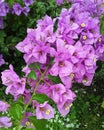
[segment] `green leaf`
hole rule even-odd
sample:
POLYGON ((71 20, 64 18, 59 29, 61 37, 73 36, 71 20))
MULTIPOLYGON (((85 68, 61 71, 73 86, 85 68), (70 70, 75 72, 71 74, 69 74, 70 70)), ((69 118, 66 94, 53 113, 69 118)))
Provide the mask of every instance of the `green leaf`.
POLYGON ((34 70, 33 70, 28 74, 28 78, 30 78, 36 80, 36 74, 34 70))
POLYGON ((104 100, 101 105, 102 108, 104 108, 104 100))
POLYGON ((40 64, 38 63, 31 63, 29 66, 29 68, 33 69, 37 68, 36 69, 40 70, 40 64))
POLYGON ((54 31, 55 33, 58 27, 58 18, 55 22, 54 27, 54 31))
POLYGON ((101 34, 104 34, 104 21, 103 23, 104 19, 104 15, 101 16, 100 26, 100 30, 101 34))
POLYGON ((61 83, 61 79, 57 76, 53 76, 49 75, 46 77, 51 80, 53 83, 58 84, 56 83, 61 83))
POLYGON ((6 37, 6 33, 2 30, 0 30, 0 38, 5 37, 6 37))
POLYGON ((18 104, 13 104, 13 106, 11 106, 11 107, 8 112, 9 112, 10 115, 14 117, 14 118, 18 120, 19 119, 21 119, 22 115, 22 106, 18 104))
POLYGON ((10 6, 13 6, 14 2, 13 0, 8 0, 10 6))
POLYGON ((16 126, 16 127, 12 129, 14 130, 21 130, 22 128, 22 126, 16 126))
POLYGON ((34 125, 36 129, 37 130, 46 130, 46 128, 47 120, 43 119, 39 120, 35 118, 37 117, 30 117, 30 119, 34 125))
POLYGON ((36 130, 33 128, 26 128, 23 130, 36 130))
POLYGON ((47 95, 43 94, 36 94, 33 96, 33 100, 35 100, 40 103, 44 103, 45 101, 52 102, 53 102, 47 95))

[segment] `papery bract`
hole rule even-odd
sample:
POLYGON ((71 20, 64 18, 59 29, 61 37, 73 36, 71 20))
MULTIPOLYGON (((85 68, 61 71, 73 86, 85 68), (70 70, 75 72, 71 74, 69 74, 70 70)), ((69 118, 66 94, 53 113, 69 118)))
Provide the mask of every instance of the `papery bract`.
POLYGON ((30 10, 30 8, 28 7, 23 7, 22 12, 27 16, 30 10))
POLYGON ((2 116, 4 117, 0 117, 0 128, 5 127, 11 127, 12 126, 11 119, 6 116, 2 116))
POLYGON ((36 107, 36 118, 39 119, 49 119, 54 117, 54 111, 52 107, 46 102, 42 103, 44 104, 38 104, 36 107))
POLYGON ((35 0, 24 0, 25 5, 27 6, 31 5, 34 1, 35 0))
POLYGON ((8 103, 1 101, 0 102, 0 112, 6 112, 10 106, 8 103))
POLYGON ((5 62, 3 58, 2 54, 0 54, 0 66, 4 64, 5 64, 5 62))
POLYGON ((11 94, 13 95, 16 100, 17 98, 20 94, 23 94, 25 90, 25 86, 26 80, 25 78, 20 79, 18 75, 17 75, 13 69, 13 67, 11 64, 9 67, 10 69, 3 71, 2 74, 1 79, 2 77, 2 83, 7 86, 6 90, 6 94, 10 93, 11 94))
POLYGON ((19 16, 22 12, 22 8, 20 4, 19 3, 15 3, 13 6, 13 10, 15 14, 19 16))

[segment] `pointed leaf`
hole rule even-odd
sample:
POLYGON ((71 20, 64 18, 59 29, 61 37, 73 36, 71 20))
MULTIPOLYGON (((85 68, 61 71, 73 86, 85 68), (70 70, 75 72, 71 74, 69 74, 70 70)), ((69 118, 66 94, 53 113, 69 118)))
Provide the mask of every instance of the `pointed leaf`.
POLYGON ((51 80, 53 83, 58 84, 56 83, 61 83, 61 79, 57 76, 53 76, 49 75, 46 77, 51 80))
POLYGON ((16 119, 21 119, 22 115, 22 106, 18 104, 13 104, 9 110, 10 111, 8 111, 10 115, 14 117, 16 119))
POLYGON ((33 70, 28 74, 28 78, 30 78, 36 80, 36 74, 34 70, 33 70))
POLYGON ((52 99, 50 99, 47 95, 43 94, 36 94, 33 96, 33 100, 35 100, 40 103, 45 103, 43 102, 47 101, 51 103, 53 102, 52 99))
POLYGON ((38 63, 31 63, 29 66, 29 68, 33 69, 37 68, 36 69, 40 70, 40 64, 38 63))
POLYGON ((30 119, 34 125, 36 129, 37 130, 46 130, 46 128, 47 120, 43 119, 39 120, 35 118, 37 117, 30 117, 30 119))

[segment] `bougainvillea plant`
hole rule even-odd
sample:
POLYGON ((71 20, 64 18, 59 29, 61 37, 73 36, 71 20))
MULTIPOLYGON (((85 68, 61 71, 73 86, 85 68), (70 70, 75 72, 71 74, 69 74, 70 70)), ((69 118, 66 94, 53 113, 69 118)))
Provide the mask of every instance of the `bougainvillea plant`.
POLYGON ((30 10, 30 7, 29 7, 32 3, 33 5, 34 0, 21 0, 23 1, 19 0, 18 2, 10 0, 0 0, 0 29, 4 29, 3 18, 3 17, 7 16, 8 13, 14 14, 18 16, 20 16, 22 13, 27 16, 30 10))
MULTIPOLYGON (((38 130, 37 121, 44 119, 54 118, 54 107, 55 105, 62 116, 66 116, 69 112, 73 102, 75 99, 76 95, 71 89, 74 83, 81 83, 86 86, 90 86, 92 82, 97 66, 96 64, 98 60, 104 61, 104 36, 100 34, 100 17, 103 12, 103 5, 102 1, 94 3, 94 0, 88 1, 90 2, 79 0, 68 1, 73 3, 70 9, 63 8, 61 12, 59 17, 53 19, 47 15, 44 18, 37 21, 37 26, 35 29, 27 28, 27 35, 25 39, 17 44, 16 47, 19 51, 23 53, 23 57, 27 65, 21 70, 24 72, 24 77, 19 77, 14 70, 12 65, 9 66, 9 69, 3 71, 1 76, 2 80, 2 84, 6 86, 6 94, 11 94, 14 98, 14 107, 5 102, 0 101, 0 112, 4 112, 8 110, 9 117, 5 115, 0 117, 0 127, 11 127, 16 119, 16 124, 21 128, 27 126, 34 129, 38 130), (95 10, 98 9, 98 11, 95 10)), ((60 5, 62 1, 57 0, 57 3, 60 5)))

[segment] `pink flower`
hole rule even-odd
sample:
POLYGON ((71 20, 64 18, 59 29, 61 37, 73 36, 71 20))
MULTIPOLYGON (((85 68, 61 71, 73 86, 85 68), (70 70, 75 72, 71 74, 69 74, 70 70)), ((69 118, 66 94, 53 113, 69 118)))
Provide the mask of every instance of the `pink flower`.
POLYGON ((2 77, 2 83, 7 86, 11 86, 13 83, 13 82, 17 81, 15 82, 20 82, 19 76, 14 72, 13 67, 14 66, 10 65, 8 70, 3 71, 1 74, 2 74, 1 79, 2 77))
POLYGON ((10 94, 14 96, 15 99, 17 99, 17 97, 21 94, 23 94, 25 90, 25 86, 26 80, 25 78, 20 79, 18 75, 17 75, 13 69, 13 67, 11 64, 9 67, 10 69, 3 71, 2 74, 1 79, 2 77, 2 83, 7 86, 6 90, 6 94, 10 93, 10 94))
POLYGON ((7 111, 10 106, 8 103, 1 101, 0 102, 0 112, 4 112, 7 111))
POLYGON ((31 95, 30 90, 26 89, 25 90, 23 95, 24 97, 24 102, 26 105, 29 101, 31 97, 31 95))
POLYGON ((0 54, 0 65, 1 67, 4 63, 5 65, 5 62, 3 58, 2 54, 0 54))
POLYGON ((13 124, 9 121, 12 120, 6 116, 2 117, 0 117, 0 128, 5 127, 11 127, 12 125, 13 124))
POLYGON ((27 6, 31 5, 32 3, 33 5, 34 0, 24 0, 24 4, 27 6))
POLYGON ((27 125, 28 128, 34 128, 34 127, 33 123, 29 120, 29 116, 30 117, 34 115, 30 112, 26 112, 22 121, 22 125, 25 126, 27 125))
POLYGON ((57 102, 57 107, 60 113, 64 116, 65 116, 69 113, 71 105, 72 105, 72 103, 75 99, 76 95, 74 94, 75 93, 70 90, 65 90, 67 91, 63 93, 60 97, 60 99, 58 103, 57 102))
POLYGON ((19 81, 21 82, 17 82, 15 81, 10 87, 9 85, 6 89, 6 94, 10 93, 10 94, 14 96, 15 99, 17 99, 17 98, 20 94, 24 94, 25 88, 26 79, 24 78, 23 78, 19 81))
POLYGON ((14 13, 19 16, 20 16, 20 15, 22 12, 22 6, 18 3, 14 3, 13 8, 14 13))
POLYGON ((61 80, 66 87, 67 88, 71 88, 72 86, 72 81, 74 77, 74 73, 71 73, 70 75, 62 77, 61 78, 60 76, 61 80))
POLYGON ((63 115, 61 116, 66 116, 69 112, 72 105, 73 104, 69 101, 71 100, 67 100, 63 101, 62 105, 57 104, 59 105, 57 105, 58 109, 58 111, 63 115))
POLYGON ((66 90, 64 85, 60 83, 61 84, 56 84, 51 86, 50 88, 51 90, 50 89, 51 93, 51 97, 54 101, 54 102, 58 103, 61 97, 61 96, 66 90))
POLYGON ((51 50, 51 55, 55 56, 54 62, 55 62, 52 67, 50 71, 50 74, 54 76, 58 76, 59 75, 61 77, 67 76, 71 74, 73 70, 73 66, 71 62, 69 60, 70 56, 67 48, 66 47, 66 46, 63 40, 59 40, 58 38, 57 43, 57 51, 51 50))
POLYGON ((4 1, 5 0, 0 0, 0 3, 3 3, 4 1))
MULTIPOLYGON (((33 50, 34 46, 30 38, 28 37, 26 37, 23 41, 18 43, 16 46, 17 49, 23 53, 29 53, 33 50)), ((34 30, 30 30, 32 31, 28 32, 28 34, 31 33, 35 33, 34 30)), ((29 31, 28 29, 27 31, 29 31)))
POLYGON ((47 102, 42 103, 44 104, 40 104, 36 105, 36 115, 37 119, 49 119, 54 117, 54 111, 52 107, 48 104, 47 103, 47 102))

